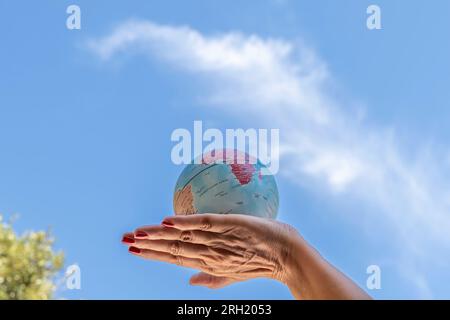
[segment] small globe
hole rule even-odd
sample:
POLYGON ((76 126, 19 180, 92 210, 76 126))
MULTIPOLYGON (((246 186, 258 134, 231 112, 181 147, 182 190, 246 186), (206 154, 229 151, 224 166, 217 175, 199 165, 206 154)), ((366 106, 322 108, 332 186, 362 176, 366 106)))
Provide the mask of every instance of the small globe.
POLYGON ((267 170, 266 166, 256 159, 243 152, 236 150, 225 149, 216 150, 203 154, 201 158, 186 166, 178 178, 175 189, 173 201, 175 215, 182 215, 207 213, 230 214, 244 214, 275 219, 277 215, 279 204, 279 198, 277 186, 273 175, 262 174, 262 169, 267 170))

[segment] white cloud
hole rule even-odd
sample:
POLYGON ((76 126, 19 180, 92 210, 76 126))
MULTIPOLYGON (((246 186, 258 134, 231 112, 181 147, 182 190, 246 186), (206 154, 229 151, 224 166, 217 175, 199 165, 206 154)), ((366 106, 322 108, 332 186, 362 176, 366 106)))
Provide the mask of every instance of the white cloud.
POLYGON ((373 127, 362 121, 357 106, 340 102, 328 93, 333 86, 333 80, 324 62, 305 44, 277 39, 265 39, 258 36, 229 33, 207 36, 187 27, 164 26, 144 21, 131 21, 121 25, 108 36, 90 41, 88 46, 103 59, 109 59, 120 51, 133 50, 163 60, 185 71, 205 78, 209 86, 207 93, 209 103, 224 111, 239 114, 246 112, 261 125, 281 129, 282 174, 298 177, 332 193, 354 197, 379 208, 377 215, 395 227, 400 245, 418 257, 422 251, 431 250, 436 244, 450 246, 450 227, 449 172, 448 167, 436 160, 436 156, 422 150, 410 151, 400 146, 393 130, 373 127))

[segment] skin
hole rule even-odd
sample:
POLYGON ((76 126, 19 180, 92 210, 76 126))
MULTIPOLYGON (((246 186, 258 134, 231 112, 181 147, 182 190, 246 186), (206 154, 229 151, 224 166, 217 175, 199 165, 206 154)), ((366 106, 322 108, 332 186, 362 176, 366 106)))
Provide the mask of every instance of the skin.
POLYGON ((122 242, 129 247, 129 252, 144 259, 157 260, 192 268, 201 271, 190 279, 190 284, 216 288, 220 288, 237 282, 260 277, 270 278, 284 283, 296 299, 371 299, 368 295, 351 280, 325 260, 320 254, 305 241, 293 227, 277 221, 244 215, 196 214, 198 215, 171 216, 164 219, 161 225, 144 226, 124 235, 122 242))

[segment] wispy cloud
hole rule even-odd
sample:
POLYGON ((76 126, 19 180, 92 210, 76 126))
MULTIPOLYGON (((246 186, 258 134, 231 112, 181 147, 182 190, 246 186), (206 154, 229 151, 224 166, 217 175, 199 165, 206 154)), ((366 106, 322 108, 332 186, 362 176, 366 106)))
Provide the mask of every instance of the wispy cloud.
MULTIPOLYGON (((412 151, 398 143, 394 128, 382 128, 374 126, 362 117, 357 106, 348 101, 343 102, 330 94, 335 88, 333 81, 326 64, 313 50, 303 43, 236 33, 228 33, 207 36, 188 27, 165 26, 143 21, 129 21, 121 25, 109 35, 89 41, 89 48, 105 60, 122 51, 133 50, 165 61, 181 70, 206 79, 208 87, 207 94, 209 104, 232 114, 248 114, 262 126, 281 128, 281 148, 283 165, 279 171, 288 177, 295 175, 298 181, 306 181, 302 187, 312 186, 346 197, 350 197, 377 207, 377 219, 383 219, 395 228, 400 244, 408 251, 408 256, 420 257, 437 244, 446 247, 450 245, 450 206, 449 165, 438 159, 440 150, 422 147, 412 151)), ((421 279, 420 287, 427 286, 421 279)))

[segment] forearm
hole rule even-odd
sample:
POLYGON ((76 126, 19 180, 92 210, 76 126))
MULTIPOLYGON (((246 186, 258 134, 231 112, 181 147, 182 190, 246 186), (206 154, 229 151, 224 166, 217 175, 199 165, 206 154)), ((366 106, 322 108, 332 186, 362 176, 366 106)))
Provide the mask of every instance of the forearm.
POLYGON ((298 236, 293 239, 292 248, 286 267, 285 282, 296 299, 370 299, 372 298, 359 287, 350 279, 325 260, 320 254, 305 241, 302 237, 298 236))

